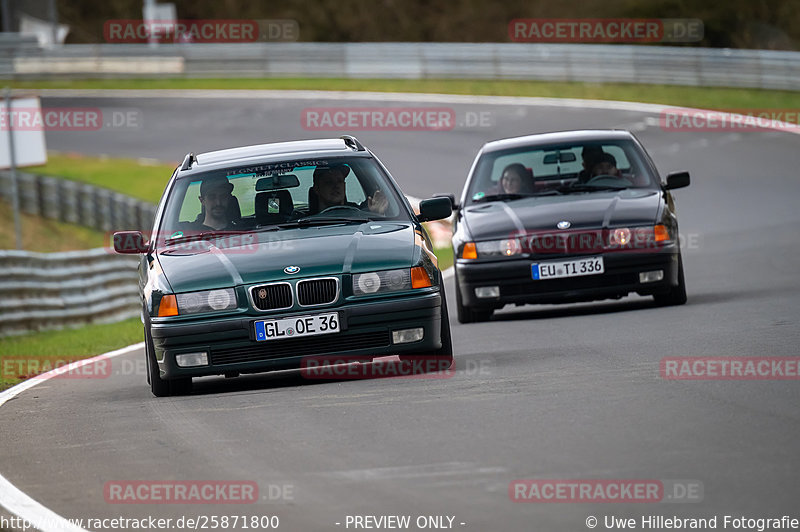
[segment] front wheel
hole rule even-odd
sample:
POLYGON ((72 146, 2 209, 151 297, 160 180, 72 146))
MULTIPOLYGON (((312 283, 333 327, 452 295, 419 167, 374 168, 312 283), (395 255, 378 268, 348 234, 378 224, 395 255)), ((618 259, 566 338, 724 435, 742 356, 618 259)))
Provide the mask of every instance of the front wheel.
POLYGON ((676 287, 672 287, 667 293, 653 295, 656 304, 660 306, 674 306, 686 304, 687 299, 683 266, 682 257, 679 253, 678 258, 679 265, 678 278, 678 284, 676 287))
POLYGON ((422 358, 435 361, 436 371, 446 370, 452 367, 454 359, 452 344, 451 330, 449 322, 449 317, 443 280, 440 276, 440 287, 442 300, 441 311, 441 347, 430 355, 399 355, 400 361, 407 360, 414 361, 422 358))
POLYGON ((155 352, 152 337, 147 326, 145 326, 145 350, 148 382, 150 385, 152 394, 157 397, 166 397, 176 395, 183 395, 191 392, 192 385, 191 378, 182 378, 170 380, 161 379, 159 368, 155 358, 155 352))
POLYGON ((490 319, 493 313, 493 309, 483 310, 475 310, 463 304, 461 294, 461 290, 459 284, 458 277, 456 274, 455 279, 456 302, 457 306, 457 320, 462 324, 486 321, 490 319))

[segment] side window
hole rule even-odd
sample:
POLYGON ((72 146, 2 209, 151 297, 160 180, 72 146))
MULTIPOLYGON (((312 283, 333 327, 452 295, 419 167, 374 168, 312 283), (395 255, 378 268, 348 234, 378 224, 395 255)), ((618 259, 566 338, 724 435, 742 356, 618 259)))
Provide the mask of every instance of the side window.
POLYGON ((255 211, 255 185, 256 177, 249 177, 234 178, 229 180, 234 186, 232 194, 238 201, 242 217, 253 216, 255 211))

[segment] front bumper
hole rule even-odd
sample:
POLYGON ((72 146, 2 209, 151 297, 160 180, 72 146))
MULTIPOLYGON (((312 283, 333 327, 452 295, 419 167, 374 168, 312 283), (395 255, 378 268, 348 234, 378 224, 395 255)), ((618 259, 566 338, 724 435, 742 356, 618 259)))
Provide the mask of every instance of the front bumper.
POLYGON ((439 292, 354 303, 349 301, 346 306, 322 308, 306 311, 281 312, 268 315, 209 319, 194 323, 150 323, 156 359, 163 379, 212 375, 250 373, 299 368, 305 357, 324 355, 345 355, 350 359, 365 359, 402 354, 427 354, 441 348, 441 312, 442 298, 439 292), (255 341, 254 322, 261 320, 330 312, 339 312, 340 332, 331 334, 261 342, 255 341), (175 360, 177 354, 207 351, 209 359, 209 366, 187 368, 178 366, 175 360), (392 344, 392 330, 416 328, 424 328, 424 339, 412 343, 392 344))
POLYGON ((531 264, 549 261, 582 258, 577 255, 549 256, 536 259, 511 259, 489 262, 480 262, 458 259, 456 266, 457 285, 463 305, 476 309, 498 309, 507 304, 546 303, 564 303, 619 298, 634 292, 643 295, 663 293, 678 285, 679 253, 662 251, 651 253, 603 253, 604 274, 545 280, 532 280, 531 264), (660 269, 664 271, 664 277, 660 282, 639 283, 639 273, 660 269), (499 286, 499 298, 478 298, 475 294, 476 287, 499 286))

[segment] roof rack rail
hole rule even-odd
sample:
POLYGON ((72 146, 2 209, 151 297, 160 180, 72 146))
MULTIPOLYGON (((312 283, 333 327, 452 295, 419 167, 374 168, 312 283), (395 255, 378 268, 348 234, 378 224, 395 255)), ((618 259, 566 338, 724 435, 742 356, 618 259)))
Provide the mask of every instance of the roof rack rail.
POLYGON ((191 169, 192 164, 196 162, 197 160, 193 152, 189 152, 185 157, 181 166, 181 171, 185 171, 186 170, 191 169))
POLYGON ((366 151, 365 147, 353 136, 349 135, 341 135, 340 139, 344 140, 345 144, 352 149, 356 151, 366 151))

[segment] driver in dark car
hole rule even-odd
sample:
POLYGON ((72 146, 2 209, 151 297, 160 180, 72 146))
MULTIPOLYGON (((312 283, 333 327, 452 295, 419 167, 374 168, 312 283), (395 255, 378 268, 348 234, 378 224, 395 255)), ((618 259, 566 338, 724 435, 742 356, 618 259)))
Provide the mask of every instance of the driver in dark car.
POLYGON ((586 183, 594 175, 592 172, 594 167, 600 159, 605 153, 600 144, 585 144, 581 152, 583 169, 578 173, 578 183, 586 183))
POLYGON ((378 214, 384 214, 388 206, 388 201, 386 197, 380 190, 376 190, 372 196, 368 197, 361 205, 347 201, 345 179, 350 172, 350 167, 342 164, 316 168, 313 175, 313 185, 309 190, 309 214, 317 214, 328 208, 341 205, 361 209, 365 209, 378 214))
POLYGON ((591 170, 591 177, 594 177, 604 175, 618 177, 623 177, 616 165, 616 158, 612 155, 608 153, 604 153, 597 158, 591 170))

